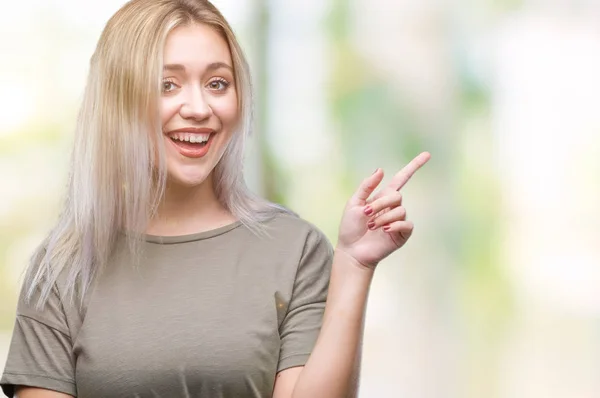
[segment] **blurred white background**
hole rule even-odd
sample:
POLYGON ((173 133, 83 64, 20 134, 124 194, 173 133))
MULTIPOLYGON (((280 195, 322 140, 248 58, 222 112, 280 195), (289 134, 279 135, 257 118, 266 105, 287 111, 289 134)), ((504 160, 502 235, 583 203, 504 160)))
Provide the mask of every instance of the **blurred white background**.
MULTIPOLYGON (((389 176, 422 150, 430 151, 434 158, 406 187, 405 202, 416 228, 410 243, 380 265, 371 292, 365 336, 361 397, 449 398, 453 397, 544 398, 600 398, 600 110, 600 3, 596 1, 456 0, 306 0, 298 3, 279 0, 214 0, 238 33, 252 63, 258 94, 257 134, 248 155, 248 180, 254 189, 290 207, 325 231, 334 244, 342 205, 362 178, 382 166, 389 176)), ((91 55, 104 24, 124 1, 35 0, 2 4, 5 17, 0 27, 0 336, 0 369, 4 365, 21 273, 31 252, 56 218, 65 181, 73 126, 91 55)))

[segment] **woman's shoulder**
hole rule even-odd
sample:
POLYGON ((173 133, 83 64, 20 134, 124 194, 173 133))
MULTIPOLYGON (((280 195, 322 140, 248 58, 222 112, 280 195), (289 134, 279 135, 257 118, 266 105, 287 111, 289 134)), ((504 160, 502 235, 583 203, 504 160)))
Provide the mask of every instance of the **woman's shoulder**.
POLYGON ((329 240, 324 232, 313 223, 293 213, 281 213, 273 216, 263 223, 266 235, 271 239, 275 240, 284 244, 290 244, 294 242, 303 243, 316 244, 323 243, 330 246, 329 240))

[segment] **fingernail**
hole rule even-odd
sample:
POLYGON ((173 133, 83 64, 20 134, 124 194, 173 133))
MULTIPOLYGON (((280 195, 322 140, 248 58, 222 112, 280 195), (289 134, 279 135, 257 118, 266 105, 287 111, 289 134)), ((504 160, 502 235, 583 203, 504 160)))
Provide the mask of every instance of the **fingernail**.
POLYGON ((386 226, 384 226, 383 229, 386 233, 387 232, 390 230, 390 226, 388 225, 386 226))
POLYGON ((364 209, 364 213, 368 216, 372 215, 373 213, 373 209, 369 206, 368 206, 364 209))
POLYGON ((373 229, 375 226, 375 222, 372 221, 367 224, 367 225, 369 229, 373 229))

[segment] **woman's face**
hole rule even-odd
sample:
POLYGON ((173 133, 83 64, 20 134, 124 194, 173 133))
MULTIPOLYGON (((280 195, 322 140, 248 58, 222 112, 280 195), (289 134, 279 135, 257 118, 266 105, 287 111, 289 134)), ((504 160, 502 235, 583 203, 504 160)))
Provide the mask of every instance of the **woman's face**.
POLYGON ((168 36, 164 51, 164 62, 161 104, 161 117, 165 143, 168 178, 169 183, 191 187, 200 185, 207 179, 223 154, 238 123, 238 103, 231 57, 227 42, 209 26, 200 24, 175 28, 168 36))

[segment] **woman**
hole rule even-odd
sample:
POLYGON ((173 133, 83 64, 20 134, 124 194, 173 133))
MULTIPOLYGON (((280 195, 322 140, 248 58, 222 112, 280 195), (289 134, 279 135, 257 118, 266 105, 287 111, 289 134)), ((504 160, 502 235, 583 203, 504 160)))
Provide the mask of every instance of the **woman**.
POLYGON ((109 20, 94 54, 78 124, 67 201, 58 223, 32 258, 17 309, 17 319, 2 384, 4 394, 21 398, 98 397, 345 397, 356 394, 361 334, 369 285, 378 262, 405 243, 412 231, 398 191, 430 155, 421 154, 393 178, 389 186, 372 195, 384 176, 380 169, 363 181, 345 209, 335 250, 319 230, 281 207, 254 196, 245 187, 242 172, 243 145, 250 125, 251 107, 250 79, 247 64, 231 29, 216 8, 206 0, 131 0, 109 20))

